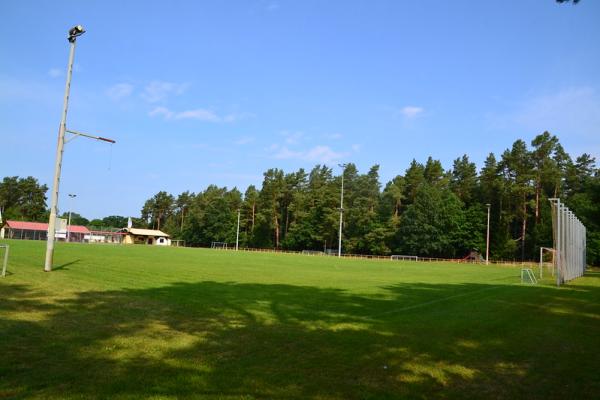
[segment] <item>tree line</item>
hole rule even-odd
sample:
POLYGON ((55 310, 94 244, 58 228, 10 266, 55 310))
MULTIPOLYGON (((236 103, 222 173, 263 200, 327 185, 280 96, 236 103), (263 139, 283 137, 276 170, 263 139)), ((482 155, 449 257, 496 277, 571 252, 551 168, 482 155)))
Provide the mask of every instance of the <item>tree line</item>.
MULTIPOLYGON (((360 173, 354 164, 347 164, 342 174, 334 174, 332 168, 322 165, 287 173, 277 167, 266 171, 260 188, 251 185, 245 191, 212 185, 197 193, 187 191, 177 195, 161 191, 145 201, 139 218, 133 218, 134 226, 162 230, 192 246, 209 246, 213 241, 235 243, 238 209, 240 214, 240 246, 292 250, 316 250, 337 249, 342 175, 344 182, 343 252, 380 255, 397 254, 452 258, 463 257, 471 250, 485 251, 488 203, 490 207, 490 255, 492 259, 536 259, 540 246, 552 247, 552 222, 549 198, 560 197, 588 228, 588 262, 600 264, 600 172, 593 157, 585 153, 573 159, 564 149, 555 135, 545 132, 532 139, 529 147, 523 139, 516 141, 498 157, 490 152, 479 172, 466 154, 454 160, 452 167, 446 170, 439 161, 430 157, 423 163, 413 160, 403 174, 396 176, 384 186, 379 182, 379 165, 374 165, 365 173, 360 173)), ((47 219, 45 197, 46 187, 33 178, 6 177, 0 184, 0 208, 6 218, 34 220, 47 219)), ((90 221, 74 213, 73 224, 124 227, 127 217, 116 216, 90 221)))
MULTIPOLYGON (((532 139, 529 147, 524 140, 517 140, 498 157, 490 152, 480 172, 466 154, 456 159, 450 169, 444 169, 440 161, 429 157, 423 164, 414 159, 402 175, 398 175, 382 187, 379 178, 379 165, 374 165, 365 173, 360 173, 354 164, 348 164, 344 171, 344 206, 343 251, 347 253, 372 254, 400 254, 450 258, 463 257, 471 250, 485 251, 487 204, 491 204, 490 251, 492 259, 535 259, 541 246, 552 247, 552 222, 549 198, 559 197, 575 212, 588 228, 588 260, 594 263, 600 262, 600 173, 593 158, 585 153, 573 159, 564 149, 555 135, 545 132, 532 139)), ((146 201, 141 211, 141 218, 150 228, 161 229, 190 245, 207 247, 212 241, 235 242, 238 210, 240 210, 240 246, 297 250, 322 250, 337 247, 341 183, 342 175, 335 175, 331 167, 318 165, 308 172, 303 169, 287 173, 278 168, 266 170, 261 187, 249 186, 245 192, 212 185, 197 194, 187 191, 176 196, 162 191, 146 201)))

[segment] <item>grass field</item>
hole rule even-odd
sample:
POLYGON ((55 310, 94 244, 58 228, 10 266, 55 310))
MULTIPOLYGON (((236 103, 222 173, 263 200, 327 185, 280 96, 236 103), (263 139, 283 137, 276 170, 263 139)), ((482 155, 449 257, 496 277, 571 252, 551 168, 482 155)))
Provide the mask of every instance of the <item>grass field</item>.
POLYGON ((58 244, 53 273, 43 273, 44 242, 8 241, 11 247, 9 275, 0 281, 0 398, 71 399, 115 398, 300 399, 488 398, 567 399, 598 398, 600 391, 600 272, 595 271, 561 288, 554 287, 549 280, 538 286, 519 285, 519 268, 509 267, 357 260, 278 254, 260 254, 202 249, 58 244))

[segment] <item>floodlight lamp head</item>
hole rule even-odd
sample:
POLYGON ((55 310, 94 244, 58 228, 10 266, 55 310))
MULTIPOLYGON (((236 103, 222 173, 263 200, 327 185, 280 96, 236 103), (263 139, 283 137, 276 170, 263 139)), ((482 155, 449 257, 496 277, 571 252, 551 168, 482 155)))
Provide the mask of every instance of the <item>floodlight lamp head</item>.
POLYGON ((75 41, 77 37, 82 35, 85 31, 81 25, 76 25, 78 26, 75 26, 69 30, 69 35, 68 39, 71 43, 75 42, 75 41))

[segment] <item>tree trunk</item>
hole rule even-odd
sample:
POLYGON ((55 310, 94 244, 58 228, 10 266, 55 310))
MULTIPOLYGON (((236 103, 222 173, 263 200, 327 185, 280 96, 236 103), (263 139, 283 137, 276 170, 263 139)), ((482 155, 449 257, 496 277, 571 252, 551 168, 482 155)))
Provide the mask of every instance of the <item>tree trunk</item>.
POLYGON ((275 247, 279 249, 280 232, 279 220, 276 214, 275 215, 274 219, 275 225, 275 247))
POLYGON ((536 223, 539 223, 540 218, 540 214, 539 210, 540 206, 540 200, 541 184, 540 179, 542 178, 539 178, 536 184, 536 189, 535 208, 535 215, 536 223))
POLYGON ((290 207, 286 208, 286 213, 285 230, 285 235, 287 235, 289 228, 289 208, 290 207))
POLYGON ((526 199, 526 195, 524 196, 523 211, 523 219, 522 224, 521 239, 522 243, 521 254, 521 261, 524 261, 525 253, 525 240, 527 221, 527 212, 526 199))

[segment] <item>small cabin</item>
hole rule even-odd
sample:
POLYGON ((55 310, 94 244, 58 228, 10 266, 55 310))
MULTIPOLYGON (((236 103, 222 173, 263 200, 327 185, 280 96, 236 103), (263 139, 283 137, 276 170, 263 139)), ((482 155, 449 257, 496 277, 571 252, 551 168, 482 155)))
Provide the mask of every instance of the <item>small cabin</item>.
POLYGON ((140 244, 164 246, 171 246, 171 240, 169 235, 159 230, 146 229, 134 228, 124 228, 120 231, 123 235, 122 244, 140 244))

